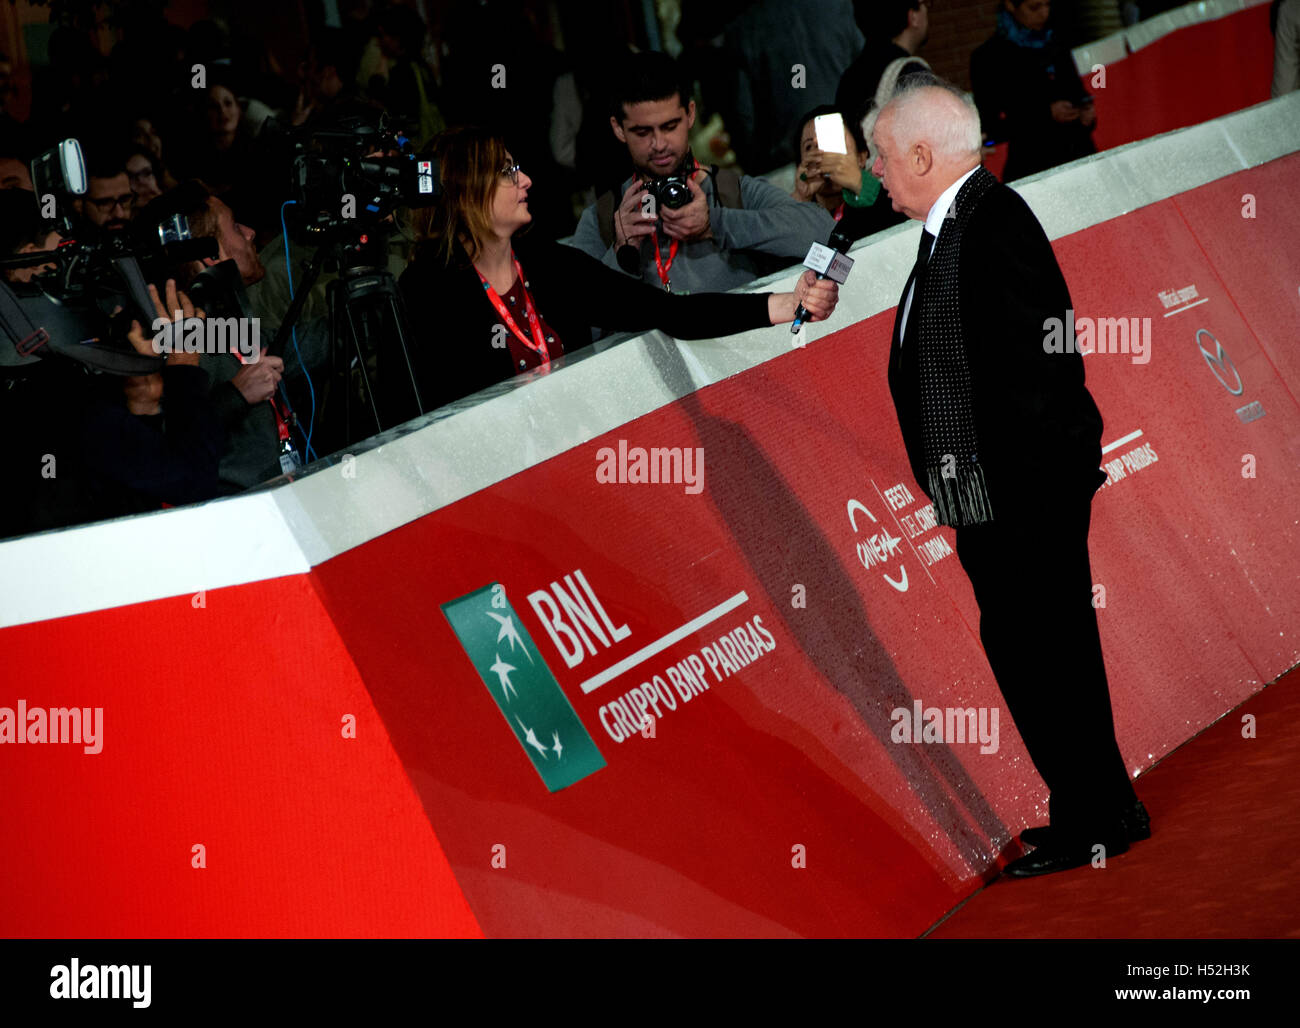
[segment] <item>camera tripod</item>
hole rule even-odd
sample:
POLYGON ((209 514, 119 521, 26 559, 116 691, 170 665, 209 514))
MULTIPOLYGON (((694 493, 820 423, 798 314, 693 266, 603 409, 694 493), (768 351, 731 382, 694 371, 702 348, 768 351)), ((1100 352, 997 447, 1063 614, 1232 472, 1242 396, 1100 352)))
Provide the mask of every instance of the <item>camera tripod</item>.
POLYGON ((270 352, 281 356, 310 292, 325 265, 338 265, 338 277, 326 286, 329 373, 317 415, 326 442, 324 452, 346 446, 425 412, 410 354, 404 306, 395 280, 387 268, 385 237, 377 231, 378 239, 350 238, 326 240, 309 260, 270 352))

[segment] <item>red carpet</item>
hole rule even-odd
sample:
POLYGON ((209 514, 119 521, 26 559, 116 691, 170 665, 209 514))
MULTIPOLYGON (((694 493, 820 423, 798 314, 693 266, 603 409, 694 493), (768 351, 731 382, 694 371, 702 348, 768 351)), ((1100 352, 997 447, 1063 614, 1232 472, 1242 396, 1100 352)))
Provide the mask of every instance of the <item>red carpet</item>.
POLYGON ((1300 669, 1294 669, 1165 758, 1138 780, 1135 787, 1152 817, 1153 837, 1110 861, 1105 869, 1086 868, 1030 879, 1000 877, 929 931, 927 938, 1300 938, 1300 734, 1294 730, 1300 715, 1300 669), (1254 738, 1243 738, 1243 716, 1254 715, 1254 738))

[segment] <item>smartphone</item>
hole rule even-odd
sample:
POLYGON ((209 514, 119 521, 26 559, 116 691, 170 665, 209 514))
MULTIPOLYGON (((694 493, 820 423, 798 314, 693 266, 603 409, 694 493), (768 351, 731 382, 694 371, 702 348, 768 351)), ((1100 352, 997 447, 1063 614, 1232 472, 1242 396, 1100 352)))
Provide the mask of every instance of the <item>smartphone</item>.
POLYGON ((815 134, 818 148, 823 151, 841 154, 847 154, 847 149, 845 143, 845 132, 842 116, 838 113, 817 116, 814 120, 815 134))

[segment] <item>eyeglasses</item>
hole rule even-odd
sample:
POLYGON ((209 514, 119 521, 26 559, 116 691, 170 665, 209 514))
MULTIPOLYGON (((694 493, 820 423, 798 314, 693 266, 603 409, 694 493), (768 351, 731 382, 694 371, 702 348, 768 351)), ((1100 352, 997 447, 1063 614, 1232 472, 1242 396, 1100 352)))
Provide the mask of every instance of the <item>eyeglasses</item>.
POLYGON ((87 202, 93 205, 101 212, 106 212, 119 205, 128 210, 132 208, 136 199, 134 192, 115 197, 87 198, 87 202))
POLYGON ((511 179, 513 185, 518 186, 519 182, 519 176, 521 168, 518 162, 505 167, 501 170, 500 174, 511 179))

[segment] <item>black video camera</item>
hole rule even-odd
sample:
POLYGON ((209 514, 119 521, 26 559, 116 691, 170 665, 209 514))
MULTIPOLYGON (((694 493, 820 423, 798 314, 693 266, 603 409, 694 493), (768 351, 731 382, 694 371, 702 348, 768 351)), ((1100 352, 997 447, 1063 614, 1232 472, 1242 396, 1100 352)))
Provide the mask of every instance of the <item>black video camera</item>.
POLYGON ((415 155, 411 142, 400 132, 389 128, 386 119, 367 110, 337 117, 329 127, 312 130, 295 141, 292 167, 295 234, 305 242, 318 241, 341 230, 362 233, 381 231, 381 222, 401 207, 416 208, 432 205, 442 193, 435 161, 415 155))

